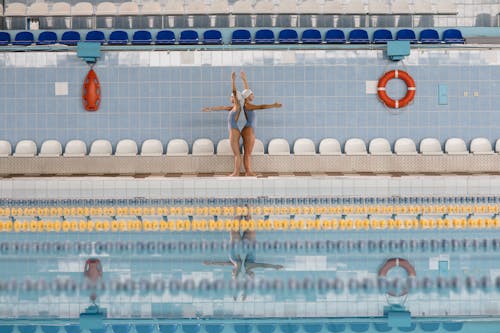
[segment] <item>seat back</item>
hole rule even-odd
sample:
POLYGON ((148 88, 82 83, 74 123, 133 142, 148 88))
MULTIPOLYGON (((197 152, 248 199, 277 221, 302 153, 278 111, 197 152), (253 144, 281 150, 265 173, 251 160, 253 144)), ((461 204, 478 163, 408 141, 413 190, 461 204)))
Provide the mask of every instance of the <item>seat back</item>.
POLYGON ((152 43, 152 37, 151 32, 144 30, 140 30, 134 32, 131 43, 135 45, 148 45, 152 43))
POLYGON ((326 139, 322 139, 319 145, 319 154, 322 155, 342 155, 340 142, 336 139, 332 138, 324 138, 326 139))
POLYGON ((140 155, 143 156, 159 156, 163 155, 163 145, 161 141, 157 139, 148 139, 143 142, 141 147, 141 151, 140 155))
POLYGON ((170 30, 161 30, 160 32, 159 30, 156 36, 156 40, 155 43, 158 44, 164 45, 171 44, 175 44, 175 40, 176 41, 174 32, 170 30))
POLYGON ((39 34, 37 44, 46 45, 53 44, 57 43, 58 40, 57 35, 54 31, 44 31, 39 34))
POLYGON ((463 155, 468 154, 468 152, 466 144, 464 140, 460 138, 451 138, 445 141, 445 152, 451 155, 463 155))
POLYGON ((71 7, 69 3, 63 2, 57 2, 53 4, 51 9, 50 12, 50 16, 68 16, 68 18, 71 14, 71 7))
MULTIPOLYGON (((263 155, 265 154, 265 150, 263 142, 259 139, 255 139, 254 147, 253 148, 252 155, 263 155)), ((244 146, 242 150, 244 153, 244 146)))
POLYGON ((63 156, 66 157, 82 157, 86 155, 87 153, 87 147, 85 142, 81 140, 71 140, 67 142, 65 147, 63 156))
POLYGON ((85 40, 88 42, 98 42, 102 44, 105 43, 106 39, 104 33, 101 31, 95 30, 94 30, 87 32, 85 40))
POLYGON ((415 155, 417 154, 416 145, 414 141, 412 139, 408 138, 400 138, 396 140, 394 147, 394 152, 398 155, 415 155))
POLYGON ((27 15, 30 16, 48 16, 49 12, 48 5, 46 2, 35 2, 30 5, 27 10, 27 15))
POLYGON ((9 141, 4 140, 0 140, 0 157, 6 157, 11 155, 12 153, 12 147, 9 141))
POLYGON ((189 152, 189 148, 188 144, 185 140, 181 139, 173 139, 168 142, 167 146, 166 155, 169 156, 187 156, 189 152))
POLYGON ((404 41, 408 41, 411 43, 416 43, 417 41, 417 39, 414 31, 410 29, 400 29, 402 30, 398 30, 396 34, 396 40, 404 41))
POLYGON ((319 30, 315 29, 307 29, 302 32, 302 34, 301 39, 303 43, 308 44, 318 44, 322 42, 321 32, 319 30))
POLYGON ((245 29, 237 29, 233 31, 232 36, 231 43, 234 44, 250 44, 251 42, 251 32, 245 29))
POLYGON ((57 157, 62 155, 62 146, 60 142, 56 140, 47 140, 42 143, 40 150, 39 156, 42 157, 57 157))
POLYGON ((493 154, 492 144, 491 144, 490 140, 486 138, 481 137, 479 138, 475 138, 471 141, 470 148, 471 153, 480 155, 481 154, 493 154))
POLYGON ((208 30, 204 31, 203 36, 203 44, 222 44, 222 35, 220 31, 219 30, 211 29, 213 30, 208 30))
POLYGON ((325 38, 325 42, 331 44, 342 44, 346 43, 346 39, 345 34, 343 30, 337 29, 329 29, 326 33, 325 38))
POLYGON ((105 1, 106 2, 99 2, 97 5, 95 13, 98 16, 112 16, 117 15, 117 9, 115 4, 114 3, 105 1))
POLYGON ((111 156, 112 152, 112 147, 111 143, 107 140, 103 139, 99 139, 94 141, 91 145, 90 149, 89 156, 111 156))
POLYGON ((93 5, 89 2, 77 2, 71 9, 71 15, 74 16, 92 16, 94 13, 94 9, 93 5))
POLYGON ((348 139, 345 143, 344 148, 346 155, 367 155, 367 150, 365 142, 362 139, 358 138, 350 138, 352 139, 348 139))
POLYGON ((217 155, 226 156, 233 155, 232 149, 231 147, 230 140, 228 139, 223 139, 219 141, 217 145, 216 152, 217 155))
POLYGON ((0 31, 0 45, 3 46, 7 45, 11 43, 11 38, 9 33, 4 31, 0 31))
POLYGON ((284 29, 279 32, 278 38, 278 42, 282 44, 297 44, 299 40, 298 35, 298 34, 295 30, 291 29, 284 29))
POLYGON ((389 41, 393 40, 392 32, 390 30, 384 29, 377 29, 379 30, 375 30, 373 36, 373 43, 379 43, 377 44, 383 43, 387 43, 387 41, 389 41))
POLYGON ((198 32, 194 30, 184 30, 182 31, 181 31, 179 39, 179 44, 190 45, 199 43, 199 39, 198 32))
POLYGON ((274 44, 275 42, 275 36, 273 31, 269 29, 261 29, 256 31, 255 36, 255 43, 258 44, 274 44))
POLYGON ((137 144, 134 140, 128 139, 123 139, 118 142, 116 147, 115 156, 136 156, 138 153, 138 148, 137 144))
POLYGON ((367 31, 363 29, 354 29, 349 32, 349 42, 352 44, 365 44, 370 42, 367 31))
POLYGON ((20 140, 16 145, 15 150, 13 156, 18 157, 32 157, 36 155, 37 153, 37 147, 35 142, 31 140, 20 140))
POLYGON ((207 14, 209 10, 209 6, 207 6, 204 0, 191 0, 186 2, 185 13, 188 15, 194 15, 207 14))
POLYGON ((139 11, 138 3, 130 1, 129 2, 125 2, 120 4, 118 10, 118 14, 121 15, 127 15, 131 16, 134 15, 138 15, 139 11))
POLYGON ((149 2, 144 2, 141 8, 140 9, 140 14, 143 15, 160 15, 163 13, 160 2, 147 1, 149 2))
POLYGON ((210 139, 206 138, 198 138, 200 139, 196 139, 193 143, 192 150, 192 155, 195 156, 209 156, 214 154, 214 145, 212 141, 210 139))
POLYGON ((27 12, 27 9, 25 4, 24 3, 16 2, 11 2, 13 3, 8 3, 5 9, 4 16, 8 17, 11 16, 26 16, 27 12))
POLYGON ((443 32, 443 41, 446 43, 458 43, 463 44, 465 41, 460 30, 456 29, 448 29, 444 31, 443 32))
POLYGON ((34 43, 34 37, 32 32, 28 31, 20 31, 22 32, 18 32, 15 36, 15 38, 12 44, 15 45, 23 45, 25 46, 30 45, 34 43))
POLYGON ((128 34, 126 31, 120 30, 114 30, 116 31, 112 31, 109 37, 108 44, 113 45, 124 45, 128 44, 128 34))
POLYGON ((268 147, 268 155, 290 155, 290 146, 287 140, 282 138, 274 138, 269 142, 268 147))
POLYGON ((259 0, 255 3, 254 8, 254 13, 261 14, 269 14, 275 12, 275 9, 273 0, 259 0))
POLYGON ((372 155, 392 155, 390 144, 388 140, 384 138, 375 138, 370 141, 369 146, 369 153, 372 155))
POLYGON ((433 29, 425 29, 420 32, 420 42, 423 43, 431 44, 434 43, 440 43, 441 41, 439 37, 439 35, 437 31, 433 29))
POLYGON ((251 0, 238 0, 233 4, 232 8, 232 12, 235 14, 249 14, 253 13, 253 1, 251 0))
POLYGON ((314 155, 316 154, 316 150, 314 142, 311 139, 307 138, 299 138, 294 142, 293 151, 294 155, 314 155))
POLYGON ((61 37, 60 43, 62 44, 69 45, 76 45, 81 39, 80 33, 76 31, 65 31, 61 37))
POLYGON ((421 154, 426 155, 442 155, 443 153, 441 146, 441 143, 435 138, 425 138, 421 140, 419 148, 421 154))

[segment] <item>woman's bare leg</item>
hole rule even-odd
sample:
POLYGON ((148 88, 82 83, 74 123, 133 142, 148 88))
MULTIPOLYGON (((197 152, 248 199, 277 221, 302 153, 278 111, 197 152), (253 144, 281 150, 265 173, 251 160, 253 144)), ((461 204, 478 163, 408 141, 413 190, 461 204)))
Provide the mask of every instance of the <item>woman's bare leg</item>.
POLYGON ((252 170, 251 161, 251 157, 255 142, 255 138, 254 131, 252 127, 246 127, 242 130, 241 134, 243 138, 244 151, 243 162, 245 169, 245 175, 248 176, 255 176, 255 175, 252 170))
POLYGON ((230 134, 230 142, 231 146, 234 156, 234 168, 233 173, 228 176, 239 176, 241 167, 241 162, 240 145, 239 141, 240 137, 240 132, 236 129, 231 129, 230 134))

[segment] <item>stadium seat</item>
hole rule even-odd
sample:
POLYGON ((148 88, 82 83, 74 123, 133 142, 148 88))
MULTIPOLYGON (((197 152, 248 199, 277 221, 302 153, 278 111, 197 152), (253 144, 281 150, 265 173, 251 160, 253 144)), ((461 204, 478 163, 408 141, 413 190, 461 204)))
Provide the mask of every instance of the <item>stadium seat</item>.
POLYGON ((373 0, 369 0, 368 3, 368 14, 371 15, 386 15, 391 13, 391 10, 390 5, 387 1, 373 0))
POLYGON ((439 0, 441 1, 436 1, 435 6, 436 4, 436 13, 440 15, 457 15, 458 13, 457 6, 457 2, 453 0, 439 0))
MULTIPOLYGON (((255 139, 254 147, 253 148, 252 155, 264 155, 264 146, 263 142, 259 139, 255 139)), ((244 153, 244 146, 242 150, 244 153)))
POLYGON ((281 14, 296 14, 298 13, 297 9, 297 1, 295 0, 280 0, 278 4, 277 12, 281 14))
POLYGON ((443 153, 441 146, 441 143, 435 138, 425 138, 421 140, 419 149, 421 154, 426 155, 442 155, 443 153))
POLYGON ((279 32, 278 37, 278 42, 281 44, 297 44, 299 40, 298 35, 298 34, 295 30, 291 29, 284 29, 279 32))
POLYGON ((138 148, 137 144, 134 140, 128 139, 123 139, 118 142, 116 147, 115 156, 136 156, 138 152, 138 148))
POLYGON ((54 2, 52 6, 49 13, 50 16, 59 16, 70 17, 71 15, 71 6, 69 3, 65 2, 54 2))
POLYGON ((365 44, 370 42, 367 31, 363 29, 354 29, 349 32, 349 42, 352 44, 365 44))
POLYGON ((232 32, 232 36, 231 43, 234 44, 250 44, 251 42, 251 32, 245 29, 237 29, 232 32))
POLYGON ((319 154, 322 155, 342 155, 340 142, 336 139, 332 138, 324 138, 326 139, 322 139, 319 145, 319 154))
POLYGON ((140 31, 135 31, 132 38, 131 44, 136 45, 148 45, 152 43, 152 37, 151 32, 150 32, 146 30, 138 30, 140 31))
POLYGON ((365 142, 362 139, 358 138, 350 138, 352 139, 348 139, 345 143, 344 148, 346 155, 367 155, 367 151, 365 142))
POLYGON ((54 44, 58 42, 57 34, 53 31, 44 31, 39 34, 37 44, 40 45, 47 45, 54 44))
MULTIPOLYGON (((297 6, 297 13, 302 14, 320 14, 321 9, 317 0, 302 0, 297 6)), ((330 1, 333 2, 335 1, 330 1)))
POLYGON ((237 1, 233 3, 232 9, 232 13, 235 14, 249 14, 253 13, 253 1, 251 0, 237 0, 237 1))
POLYGON ((268 155, 290 155, 290 148, 289 144, 287 140, 283 138, 274 138, 269 142, 268 149, 268 155))
POLYGON ((10 44, 11 42, 11 38, 9 33, 4 31, 0 31, 0 46, 5 46, 10 44))
POLYGON ((102 44, 103 44, 107 41, 106 40, 104 33, 101 31, 96 30, 92 30, 92 31, 87 32, 85 40, 88 42, 98 42, 102 44))
POLYGON ((441 43, 438 32, 434 29, 425 29, 420 32, 419 39, 420 37, 420 42, 424 44, 428 44, 441 43))
POLYGON ((148 139, 143 142, 141 147, 141 151, 140 155, 143 156, 159 156, 163 155, 163 145, 161 141, 157 139, 148 139))
POLYGON ((14 45, 21 45, 26 46, 30 45, 34 43, 34 37, 32 32, 28 31, 21 31, 23 32, 18 32, 15 36, 15 38, 13 42, 11 43, 14 45))
POLYGON ((294 155, 315 155, 316 151, 314 142, 310 139, 306 138, 299 138, 294 142, 293 151, 294 155))
POLYGON ((218 142, 216 150, 216 154, 219 155, 225 156, 230 155, 232 156, 233 154, 229 139, 223 139, 218 142))
POLYGON ((463 139, 459 138, 451 138, 446 140, 445 145, 445 152, 450 155, 464 155, 469 153, 465 142, 463 139))
POLYGON ((391 31, 386 29, 377 29, 379 30, 375 30, 373 34, 373 43, 380 44, 386 43, 393 40, 393 37, 391 31))
POLYGON ((184 30, 180 32, 179 40, 179 44, 186 45, 191 45, 198 44, 199 42, 199 37, 197 31, 193 30, 184 30))
POLYGON ((411 43, 417 43, 417 39, 414 31, 410 29, 402 29, 396 32, 396 40, 404 41, 408 41, 411 43))
POLYGON ((375 138, 370 141, 369 146, 369 153, 372 155, 392 155, 390 144, 388 140, 384 138, 375 138))
POLYGON ((89 2, 77 2, 71 9, 71 16, 93 16, 94 12, 94 8, 92 4, 89 2))
POLYGON ((169 15, 183 15, 185 14, 184 7, 184 1, 182 0, 171 0, 168 2, 168 6, 165 6, 164 13, 164 14, 169 15))
POLYGON ((77 44, 81 39, 80 33, 76 31, 65 31, 61 37, 60 43, 63 44, 70 46, 72 46, 77 45, 77 44))
POLYGON ((48 16, 49 14, 48 3, 46 2, 33 2, 27 9, 27 16, 32 17, 41 17, 48 16))
POLYGON ((42 143, 40 150, 39 156, 42 157, 58 157, 62 155, 62 146, 60 142, 56 140, 47 140, 42 143))
POLYGON ((229 5, 227 0, 213 0, 210 5, 208 9, 208 14, 222 14, 226 15, 229 14, 229 5))
POLYGON ((186 2, 185 10, 185 14, 188 15, 200 15, 207 14, 209 10, 209 5, 208 7, 204 0, 191 0, 186 2))
POLYGON ((416 145, 414 141, 412 139, 408 138, 400 138, 398 139, 397 139, 394 145, 394 151, 396 155, 415 155, 417 154, 416 145))
MULTIPOLYGON (((342 2, 335 0, 325 0, 322 9, 322 13, 325 14, 337 14, 337 15, 341 14, 345 14, 345 6, 343 6, 342 2)), ((316 13, 319 10, 318 1, 316 1, 316 13)))
POLYGON ((273 0, 257 0, 254 6, 254 13, 259 14, 270 14, 275 12, 275 8, 273 0))
POLYGON ((192 150, 192 155, 195 156, 210 156, 214 154, 214 145, 212 141, 210 139, 206 138, 198 138, 200 139, 196 139, 193 143, 192 150))
POLYGON ((319 30, 315 29, 307 29, 302 32, 301 40, 303 44, 319 44, 322 42, 322 38, 321 33, 319 30))
POLYGON ((35 142, 31 140, 20 140, 16 145, 15 150, 13 156, 18 157, 34 157, 37 153, 37 147, 35 142))
POLYGON ((181 139, 173 139, 168 142, 166 151, 166 155, 169 156, 187 156, 189 152, 189 148, 188 144, 185 140, 181 139))
POLYGON ((140 15, 145 16, 153 16, 160 15, 163 13, 160 2, 146 1, 148 2, 143 2, 143 4, 140 8, 140 12, 139 10, 140 15))
POLYGON ((65 147, 63 156, 66 157, 82 157, 86 155, 87 153, 87 147, 85 142, 81 140, 71 140, 67 142, 65 147))
POLYGON ((444 31, 443 32, 443 41, 446 43, 458 43, 462 44, 466 42, 462 35, 460 30, 456 29, 448 29, 444 31))
POLYGON ((168 45, 175 44, 175 40, 176 41, 174 32, 170 30, 161 30, 160 32, 159 30, 156 36, 156 40, 155 43, 161 45, 168 45))
POLYGON ((24 3, 16 2, 5 2, 5 8, 4 15, 5 17, 18 16, 26 16, 27 12, 27 9, 25 4, 24 3))
POLYGON ((119 4, 118 11, 118 15, 125 16, 134 16, 139 14, 139 7, 137 3, 138 2, 129 1, 128 2, 124 2, 119 4))
POLYGON ((411 14, 411 11, 408 0, 394 0, 391 4, 391 13, 394 15, 407 15, 411 14))
POLYGON ((346 39, 345 35, 343 31, 339 29, 331 29, 326 32, 325 38, 325 42, 329 44, 342 44, 346 43, 346 39))
POLYGON ((4 140, 0 140, 0 157, 6 157, 11 155, 12 153, 12 147, 9 141, 4 140))
POLYGON ((497 139, 495 143, 495 151, 496 153, 500 153, 500 139, 497 139))
POLYGON ((470 152, 477 155, 481 155, 494 154, 490 140, 486 138, 481 137, 479 138, 475 138, 471 141, 470 148, 470 152))
POLYGON ((204 31, 203 36, 203 44, 209 44, 213 45, 215 44, 219 44, 219 45, 223 43, 222 39, 222 35, 220 31, 219 30, 215 30, 211 29, 213 30, 208 30, 204 31))
POLYGON ((364 0, 350 0, 350 1, 346 3, 344 8, 343 9, 343 14, 356 15, 363 15, 367 14, 367 11, 365 7, 364 0))
POLYGON ((255 43, 258 44, 274 44, 275 42, 275 36, 273 31, 268 29, 261 29, 256 31, 255 36, 255 43))
POLYGON ((413 8, 412 14, 422 15, 429 15, 434 14, 434 12, 432 8, 432 3, 428 0, 421 0, 417 1, 414 1, 412 8, 413 8))
POLYGON ((108 44, 111 45, 124 45, 128 44, 128 34, 126 31, 120 30, 116 30, 111 32, 109 37, 108 44))
POLYGON ((111 143, 107 140, 103 139, 99 139, 92 142, 90 149, 89 156, 111 156, 112 152, 112 147, 111 143))

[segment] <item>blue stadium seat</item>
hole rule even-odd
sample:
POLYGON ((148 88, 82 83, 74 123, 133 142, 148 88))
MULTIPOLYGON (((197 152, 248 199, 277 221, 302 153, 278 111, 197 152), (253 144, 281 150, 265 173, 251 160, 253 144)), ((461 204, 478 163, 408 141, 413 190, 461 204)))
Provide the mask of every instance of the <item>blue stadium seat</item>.
POLYGON ((81 37, 79 32, 75 31, 65 31, 61 37, 60 43, 65 45, 72 46, 77 45, 77 43, 81 41, 81 37))
POLYGON ((89 31, 86 35, 85 41, 92 42, 98 42, 102 44, 106 42, 105 36, 103 32, 101 31, 95 30, 91 30, 93 31, 89 31))
POLYGON ((128 34, 126 31, 120 30, 114 30, 116 31, 112 31, 109 37, 108 44, 111 45, 124 45, 128 44, 128 34))
POLYGON ((179 44, 188 45, 198 44, 199 42, 199 38, 198 33, 194 30, 185 30, 181 31, 179 39, 179 44))
POLYGON ((168 45, 175 44, 175 40, 176 41, 174 32, 170 30, 162 30, 158 32, 156 38, 156 44, 163 45, 168 45))
POLYGON ((34 43, 34 38, 33 33, 32 33, 28 31, 21 31, 23 32, 18 32, 15 36, 15 38, 12 44, 15 45, 23 45, 25 46, 30 45, 34 43))
POLYGON ((54 44, 58 42, 58 38, 56 33, 52 31, 44 31, 39 34, 37 44, 42 45, 47 45, 54 44))
POLYGON ((222 35, 220 31, 218 30, 206 30, 203 34, 203 44, 222 44, 222 35))
POLYGON ((404 41, 408 41, 411 43, 417 43, 417 39, 414 31, 410 29, 400 29, 396 34, 396 40, 404 41))
POLYGON ((350 31, 349 36, 349 42, 352 44, 363 44, 370 43, 370 42, 367 31, 363 29, 354 29, 350 31))
POLYGON ((150 32, 145 30, 140 30, 135 32, 134 32, 131 43, 134 45, 148 45, 152 43, 152 36, 150 32))
POLYGON ((457 43, 464 44, 465 40, 462 35, 460 30, 456 29, 448 29, 443 32, 443 41, 446 43, 457 43))
POLYGON ((258 44, 274 44, 275 42, 275 36, 273 31, 268 29, 261 29, 255 32, 255 43, 258 44))
POLYGON ((250 44, 251 42, 251 32, 245 29, 238 29, 233 31, 232 36, 231 43, 234 44, 250 44))
POLYGON ((298 35, 298 34, 295 30, 291 29, 284 29, 279 32, 278 37, 278 42, 281 44, 297 44, 299 40, 298 35))
POLYGON ((10 44, 11 40, 10 34, 7 32, 1 31, 0 34, 0 46, 4 46, 10 44))
POLYGON ((441 43, 438 32, 436 30, 432 29, 425 29, 420 32, 420 42, 424 44, 428 44, 441 43))
POLYGON ((387 41, 389 41, 393 40, 392 32, 386 29, 379 29, 375 31, 374 30, 373 39, 373 43, 380 44, 387 43, 387 41))
POLYGON ((302 38, 301 36, 302 43, 307 44, 320 44, 322 41, 321 33, 319 30, 315 29, 307 29, 302 32, 302 38))
POLYGON ((325 38, 325 42, 331 44, 342 44, 346 43, 346 40, 345 35, 343 31, 339 29, 331 29, 326 32, 325 38))

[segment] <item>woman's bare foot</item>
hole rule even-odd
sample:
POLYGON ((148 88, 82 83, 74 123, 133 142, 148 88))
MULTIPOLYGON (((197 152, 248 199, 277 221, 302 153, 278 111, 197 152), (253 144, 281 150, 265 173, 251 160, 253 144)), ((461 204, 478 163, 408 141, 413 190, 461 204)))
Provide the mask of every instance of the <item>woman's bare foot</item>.
POLYGON ((233 173, 228 175, 228 176, 233 177, 239 176, 241 174, 238 172, 233 172, 233 173))

